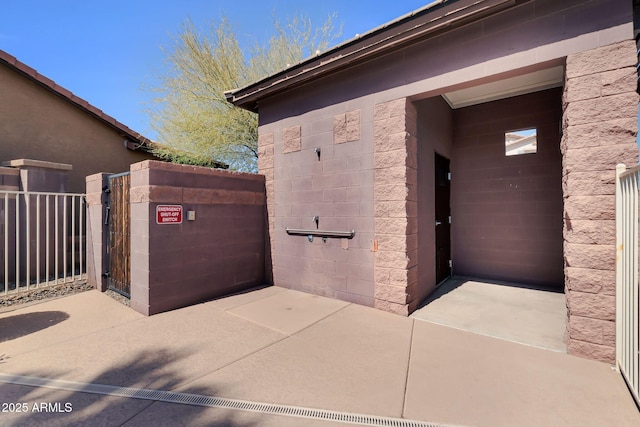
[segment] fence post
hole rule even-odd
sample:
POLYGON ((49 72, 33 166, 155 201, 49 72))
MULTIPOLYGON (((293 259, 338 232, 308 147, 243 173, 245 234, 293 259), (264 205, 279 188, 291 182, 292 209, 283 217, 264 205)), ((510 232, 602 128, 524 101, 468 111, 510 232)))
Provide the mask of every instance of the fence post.
POLYGON ((623 253, 624 249, 623 238, 623 198, 620 177, 626 170, 625 164, 617 164, 616 167, 615 193, 616 197, 616 213, 615 217, 616 237, 616 328, 616 351, 615 368, 619 372, 619 362, 622 355, 622 318, 621 320, 622 306, 623 278, 623 253))
POLYGON ((0 190, 8 191, 5 193, 0 193, 0 250, 0 275, 1 279, 0 287, 6 293, 9 286, 10 276, 14 269, 16 253, 15 246, 15 229, 12 224, 15 224, 15 205, 18 199, 16 194, 20 188, 20 171, 15 168, 0 166, 0 190))

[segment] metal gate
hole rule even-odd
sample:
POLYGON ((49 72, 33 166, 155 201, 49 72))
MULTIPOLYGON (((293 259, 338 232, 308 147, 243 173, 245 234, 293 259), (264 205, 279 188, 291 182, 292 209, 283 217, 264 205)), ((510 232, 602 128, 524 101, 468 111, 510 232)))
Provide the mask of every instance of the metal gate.
POLYGON ((108 245, 109 271, 107 277, 107 284, 108 288, 128 297, 130 296, 130 201, 129 197, 130 191, 130 172, 119 174, 109 176, 109 202, 107 208, 107 219, 109 226, 109 240, 108 245))
POLYGON ((625 165, 619 164, 616 168, 616 316, 616 365, 626 381, 636 402, 640 405, 640 309, 640 293, 638 279, 638 207, 638 189, 640 165, 626 170, 625 165))

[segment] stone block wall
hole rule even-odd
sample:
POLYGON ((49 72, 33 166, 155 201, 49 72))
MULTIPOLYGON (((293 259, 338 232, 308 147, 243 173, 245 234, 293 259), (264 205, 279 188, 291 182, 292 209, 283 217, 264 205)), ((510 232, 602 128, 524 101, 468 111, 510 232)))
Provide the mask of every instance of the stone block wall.
POLYGON ((360 113, 359 109, 354 111, 350 111, 346 113, 339 114, 334 117, 334 143, 339 144, 349 142, 358 141, 360 138, 360 113))
POLYGON ((289 153, 299 151, 301 150, 302 144, 301 125, 289 127, 283 130, 283 153, 289 153))
POLYGON ((374 169, 375 261, 374 269, 375 281, 375 307, 386 311, 407 315, 418 305, 418 267, 417 156, 417 114, 414 106, 407 98, 403 98, 375 105, 374 114, 374 169))
POLYGON ((633 39, 567 56, 565 77, 562 150, 563 155, 565 290, 568 310, 567 345, 569 353, 610 363, 614 361, 615 351, 615 167, 618 162, 633 165, 638 162, 637 132, 638 96, 636 92, 636 48, 633 39))

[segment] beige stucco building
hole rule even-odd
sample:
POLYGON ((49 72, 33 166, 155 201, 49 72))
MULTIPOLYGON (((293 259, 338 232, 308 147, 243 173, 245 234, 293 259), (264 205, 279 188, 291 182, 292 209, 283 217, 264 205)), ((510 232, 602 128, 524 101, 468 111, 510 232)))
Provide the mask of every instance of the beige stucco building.
POLYGON ((148 152, 147 139, 36 71, 0 49, 0 163, 18 159, 30 159, 72 165, 68 175, 67 191, 80 193, 85 191, 85 176, 102 171, 121 172, 129 169, 130 164, 155 157, 148 152))

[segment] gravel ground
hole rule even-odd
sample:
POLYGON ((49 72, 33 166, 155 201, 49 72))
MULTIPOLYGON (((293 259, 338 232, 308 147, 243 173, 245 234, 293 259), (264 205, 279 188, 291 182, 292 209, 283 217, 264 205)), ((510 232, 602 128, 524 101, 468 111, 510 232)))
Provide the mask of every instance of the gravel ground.
MULTIPOLYGON (((16 293, 11 293, 7 295, 0 295, 0 313, 7 311, 11 311, 21 307, 31 305, 35 303, 64 296, 78 293, 90 290, 95 288, 84 281, 77 281, 77 282, 48 286, 39 287, 28 291, 24 291, 16 293)), ((112 290, 108 290, 103 293, 110 297, 128 307, 130 306, 130 299, 112 290)))
POLYGON ((128 307, 130 306, 130 299, 114 291, 109 289, 110 290, 105 291, 104 294, 110 297, 128 307))
POLYGON ((5 309, 10 307, 14 309, 20 305, 26 305, 35 302, 59 297, 86 291, 95 288, 84 281, 79 281, 71 283, 67 283, 49 286, 45 286, 29 290, 16 293, 11 293, 7 295, 0 295, 0 310, 5 309))

